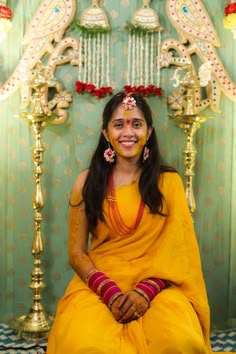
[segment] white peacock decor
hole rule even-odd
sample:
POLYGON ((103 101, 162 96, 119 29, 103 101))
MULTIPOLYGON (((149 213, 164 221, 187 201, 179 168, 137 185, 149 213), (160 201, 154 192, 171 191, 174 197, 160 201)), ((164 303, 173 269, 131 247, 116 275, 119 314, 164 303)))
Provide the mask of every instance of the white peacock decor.
MULTIPOLYGON (((218 55, 215 47, 220 47, 220 42, 216 30, 201 0, 167 0, 166 5, 166 12, 172 24, 177 31, 179 39, 173 38, 168 39, 162 42, 161 49, 161 57, 160 59, 162 68, 168 67, 172 65, 179 66, 183 66, 190 63, 194 72, 198 71, 192 60, 192 55, 194 55, 200 60, 201 64, 207 64, 211 69, 211 80, 207 86, 203 96, 201 88, 196 88, 195 92, 195 106, 194 108, 196 113, 200 112, 208 107, 215 112, 220 112, 220 104, 221 94, 223 93, 231 100, 236 101, 236 84, 233 82, 218 55)), ((180 110, 180 106, 183 99, 183 95, 181 91, 174 91, 172 95, 172 107, 176 101, 176 109, 180 110)))
POLYGON ((76 81, 76 86, 75 91, 78 93, 82 93, 87 92, 96 97, 99 98, 112 94, 112 89, 110 85, 110 28, 105 11, 99 6, 99 0, 92 0, 92 5, 83 12, 78 25, 77 26, 80 31, 79 44, 80 42, 79 59, 78 81, 76 81))
POLYGON ((127 93, 139 93, 147 96, 152 95, 161 96, 162 92, 160 85, 160 58, 161 34, 162 28, 159 23, 158 15, 153 9, 149 7, 150 0, 143 0, 143 6, 134 12, 131 23, 127 27, 129 31, 128 42, 128 60, 127 83, 124 88, 127 93))

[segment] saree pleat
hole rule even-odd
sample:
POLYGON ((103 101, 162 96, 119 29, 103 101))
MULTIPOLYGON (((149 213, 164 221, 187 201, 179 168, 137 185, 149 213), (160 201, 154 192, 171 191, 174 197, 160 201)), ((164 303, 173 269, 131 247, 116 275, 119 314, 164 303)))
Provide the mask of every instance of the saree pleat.
MULTIPOLYGON (((91 240, 91 247, 89 254, 97 268, 105 273, 116 282, 123 291, 132 290, 140 280, 151 276, 165 279, 169 281, 170 286, 157 295, 152 302, 150 307, 142 318, 123 325, 114 319, 110 311, 77 275, 74 276, 58 306, 56 318, 49 339, 47 354, 165 354, 173 354, 177 353, 194 354, 212 353, 209 338, 209 309, 206 290, 202 272, 198 246, 194 231, 192 219, 187 204, 182 182, 178 173, 163 173, 159 185, 165 200, 163 209, 169 216, 152 215, 146 206, 139 227, 131 234, 127 236, 118 235, 113 231, 109 222, 106 200, 104 204, 104 211, 106 223, 99 222, 97 229, 91 240)), ((132 225, 136 217, 140 199, 137 182, 116 188, 116 196, 120 213, 126 225, 132 225)))

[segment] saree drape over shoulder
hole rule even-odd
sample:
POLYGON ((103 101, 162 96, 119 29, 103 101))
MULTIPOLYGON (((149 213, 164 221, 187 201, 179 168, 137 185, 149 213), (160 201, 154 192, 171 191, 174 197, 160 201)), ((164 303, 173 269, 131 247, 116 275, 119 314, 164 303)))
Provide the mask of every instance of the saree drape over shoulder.
MULTIPOLYGON (((159 185, 164 197, 164 210, 169 216, 154 215, 149 212, 149 208, 145 207, 143 216, 138 228, 128 236, 117 235, 112 229, 108 216, 107 201, 104 202, 104 211, 106 219, 106 223, 99 222, 96 231, 91 240, 91 248, 89 254, 96 267, 114 280, 123 291, 132 290, 138 282, 147 277, 156 277, 168 280, 171 285, 156 296, 144 316, 126 324, 121 324, 114 319, 110 311, 77 275, 74 276, 58 306, 56 318, 50 335, 47 354, 171 354, 180 353, 189 354, 212 353, 209 338, 209 309, 206 291, 201 268, 201 264, 198 246, 195 235, 191 215, 188 208, 182 181, 177 173, 167 172, 161 175, 159 185)), ((138 188, 138 181, 116 188, 116 194, 119 211, 125 223, 131 226, 136 218, 140 199, 138 188)))

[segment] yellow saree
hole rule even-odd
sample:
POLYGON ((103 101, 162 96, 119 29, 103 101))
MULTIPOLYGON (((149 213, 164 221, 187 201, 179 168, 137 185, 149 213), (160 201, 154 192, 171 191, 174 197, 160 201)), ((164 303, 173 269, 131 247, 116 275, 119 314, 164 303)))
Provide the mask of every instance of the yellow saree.
MULTIPOLYGON (((212 353, 209 338, 209 310, 205 286, 202 274, 199 252, 192 221, 188 208, 182 182, 178 174, 169 172, 161 174, 160 187, 165 199, 164 210, 169 213, 167 217, 150 214, 149 209, 145 207, 143 216, 138 228, 130 236, 119 236, 112 231, 108 218, 107 203, 103 202, 107 224, 99 223, 95 234, 91 240, 91 248, 89 254, 96 267, 114 280, 123 291, 131 290, 141 280, 148 277, 156 277, 168 280, 171 285, 155 297, 145 315, 137 320, 124 324, 118 323, 113 317, 110 311, 77 275, 74 276, 58 306, 56 318, 50 336, 47 350, 47 354, 173 354, 177 353, 188 354, 212 353)), ((136 217, 140 199, 137 182, 116 188, 116 193, 119 210, 124 222, 128 225, 132 225, 136 217)))

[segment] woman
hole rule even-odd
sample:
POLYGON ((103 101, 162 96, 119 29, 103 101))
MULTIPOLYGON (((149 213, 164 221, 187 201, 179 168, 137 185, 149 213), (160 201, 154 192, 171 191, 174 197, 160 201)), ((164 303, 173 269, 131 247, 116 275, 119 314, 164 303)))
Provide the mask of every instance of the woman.
POLYGON ((128 96, 123 92, 115 95, 107 104, 104 110, 102 132, 95 152, 92 158, 89 169, 81 173, 76 179, 71 196, 69 223, 69 262, 76 273, 58 306, 56 318, 49 338, 47 354, 172 354, 179 353, 190 354, 211 353, 209 338, 209 310, 198 248, 182 182, 177 172, 173 169, 162 165, 150 108, 142 96, 134 94, 128 96), (88 252, 88 236, 91 232, 91 246, 88 252))

